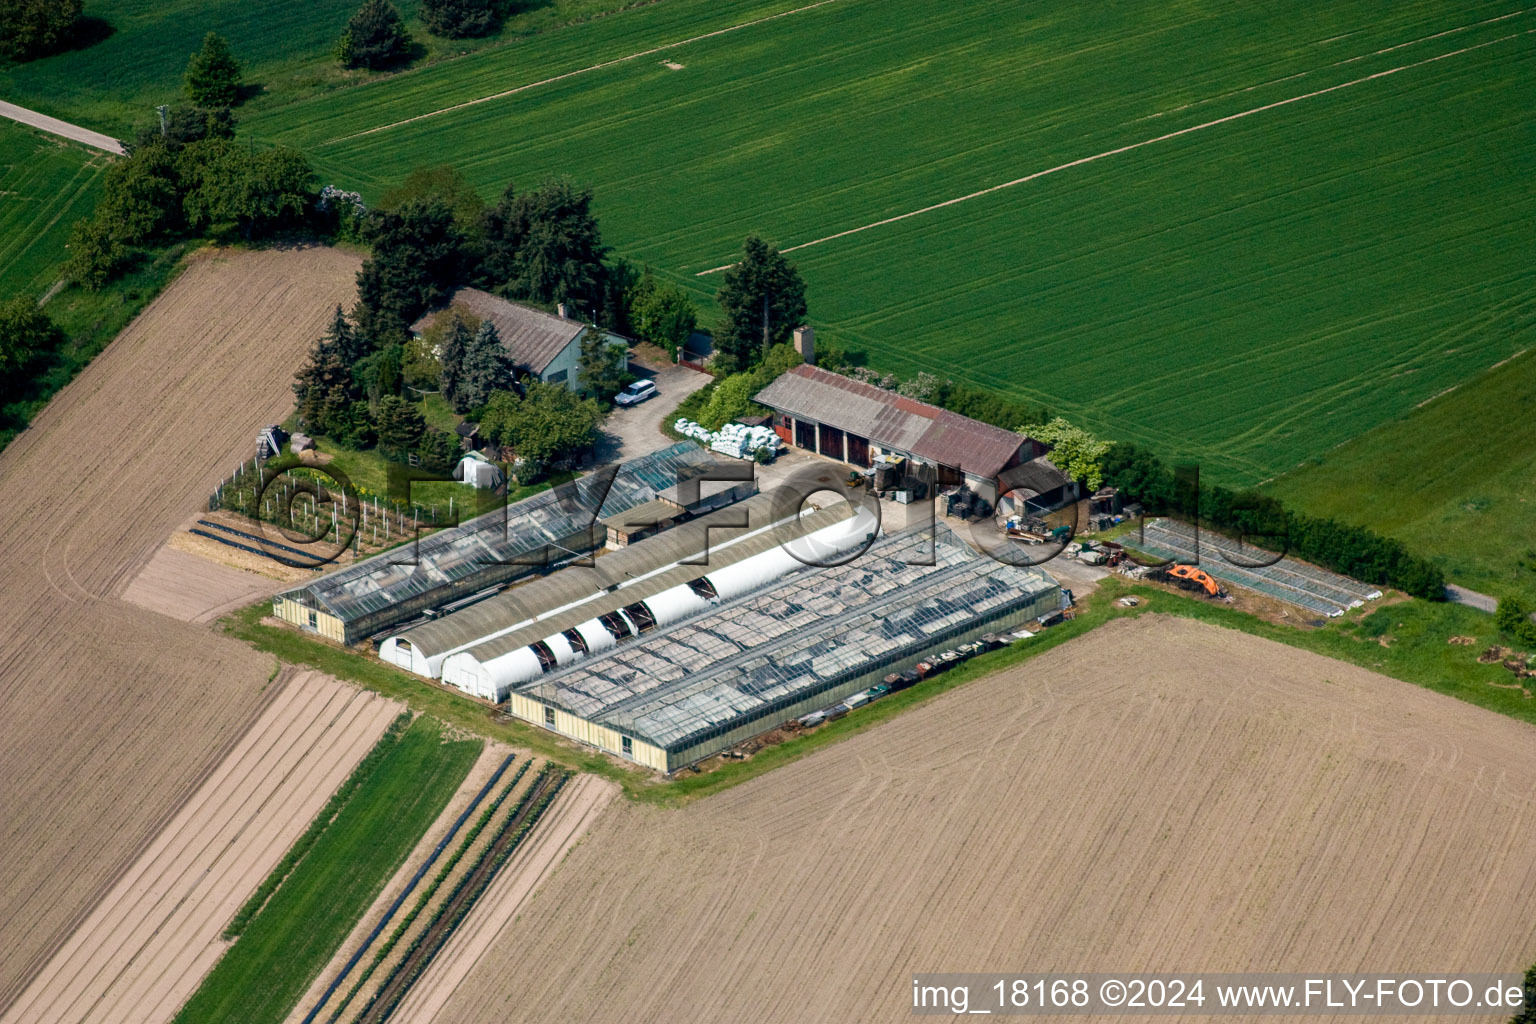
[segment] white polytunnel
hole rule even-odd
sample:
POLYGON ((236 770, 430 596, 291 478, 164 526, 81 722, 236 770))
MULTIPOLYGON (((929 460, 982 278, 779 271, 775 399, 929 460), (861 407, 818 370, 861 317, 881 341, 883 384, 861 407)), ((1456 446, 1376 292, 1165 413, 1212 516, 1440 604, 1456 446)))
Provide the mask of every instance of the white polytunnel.
POLYGON ((618 643, 609 630, 605 628, 596 617, 573 627, 584 639, 589 655, 595 654, 611 649, 618 643))
POLYGON ((676 622, 708 609, 714 603, 697 594, 689 585, 678 586, 646 599, 644 603, 651 613, 658 625, 676 622))
POLYGON ((863 546, 878 529, 874 515, 862 509, 855 515, 703 574, 695 580, 672 587, 577 626, 583 638, 590 637, 585 653, 574 649, 564 633, 552 633, 509 653, 497 653, 481 662, 479 647, 451 654, 444 663, 444 682, 462 686, 460 679, 494 695, 487 698, 499 701, 514 688, 537 679, 553 669, 605 651, 656 628, 675 625, 718 604, 754 593, 797 571, 847 555, 863 546), (792 542, 802 558, 786 549, 792 542), (600 632, 607 635, 607 643, 601 642, 600 632), (707 586, 696 586, 701 579, 707 586))
POLYGON ((875 514, 841 501, 824 508, 786 509, 781 497, 760 494, 603 555, 587 566, 572 565, 386 639, 378 649, 383 660, 499 703, 512 688, 613 650, 658 628, 674 625, 817 562, 830 563, 862 546, 879 528, 875 514))

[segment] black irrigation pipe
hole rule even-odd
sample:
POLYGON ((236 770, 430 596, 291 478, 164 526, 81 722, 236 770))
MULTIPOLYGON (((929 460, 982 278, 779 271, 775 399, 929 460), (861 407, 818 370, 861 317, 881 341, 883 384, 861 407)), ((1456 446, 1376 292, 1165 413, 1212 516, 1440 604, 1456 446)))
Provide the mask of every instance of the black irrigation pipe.
MULTIPOLYGON (((255 535, 220 524, 205 520, 199 519, 198 524, 231 534, 252 540, 265 545, 299 555, 313 558, 314 552, 299 549, 276 542, 264 537, 255 535)), ((198 533, 202 532, 194 529, 190 532, 198 533)), ((203 532, 203 536, 211 536, 203 532)))
POLYGON ((270 553, 225 537, 216 535, 196 528, 192 528, 187 532, 214 540, 220 543, 266 557, 272 557, 270 553))
POLYGON ((492 788, 496 785, 515 758, 515 754, 509 754, 455 822, 452 827, 388 909, 385 914, 341 970, 300 1024, 311 1024, 324 1006, 367 951, 441 854, 492 788))

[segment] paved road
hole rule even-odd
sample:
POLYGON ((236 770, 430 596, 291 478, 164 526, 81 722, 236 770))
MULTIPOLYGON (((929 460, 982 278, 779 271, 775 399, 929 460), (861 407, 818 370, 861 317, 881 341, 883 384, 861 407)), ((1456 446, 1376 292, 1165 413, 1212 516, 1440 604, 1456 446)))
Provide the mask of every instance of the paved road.
POLYGON ((659 394, 637 406, 615 408, 603 424, 603 432, 597 444, 596 459, 605 464, 625 461, 650 453, 673 443, 672 438, 661 431, 661 423, 685 397, 709 383, 712 378, 707 374, 676 365, 652 368, 633 362, 629 365, 632 373, 655 380, 659 394))
POLYGON ((119 141, 110 137, 28 109, 0 100, 0 116, 4 117, 83 144, 117 155, 125 155, 125 150, 119 141))
POLYGON ((1476 592, 1448 583, 1445 588, 1448 601, 1471 607, 1492 614, 1497 610, 1497 599, 1493 597, 1476 592))

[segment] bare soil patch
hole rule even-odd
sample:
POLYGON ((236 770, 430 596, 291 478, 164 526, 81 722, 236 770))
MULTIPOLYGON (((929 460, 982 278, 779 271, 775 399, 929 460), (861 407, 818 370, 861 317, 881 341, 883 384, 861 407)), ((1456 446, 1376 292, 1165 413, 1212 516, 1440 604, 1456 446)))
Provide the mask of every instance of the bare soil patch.
POLYGON ((146 1024, 169 1021, 225 949, 221 931, 404 706, 314 672, 285 671, 283 691, 236 746, 0 1020, 7 1023, 58 1021, 146 1024))
POLYGON ((5 825, 0 843, 0 1010, 7 1006, 238 741, 273 694, 271 658, 208 631, 117 599, 176 527, 201 506, 221 476, 253 450, 256 430, 292 408, 291 375, 333 308, 354 291, 358 257, 328 249, 203 253, 0 454, 0 503, 11 527, 0 532, 0 556, 8 572, 0 602, 0 806, 5 825))
POLYGON ((1116 623, 744 785, 675 811, 615 803, 492 944, 440 1011, 409 1019, 480 1024, 488 1020, 657 1022, 681 1020, 907 1021, 913 971, 1050 970, 1523 970, 1536 956, 1536 729, 1437 694, 1287 646, 1184 620, 1151 616, 1116 623))
POLYGON ((284 586, 282 582, 248 571, 227 566, 182 550, 172 542, 158 550, 123 592, 123 601, 187 622, 206 623, 232 610, 250 604, 284 586))

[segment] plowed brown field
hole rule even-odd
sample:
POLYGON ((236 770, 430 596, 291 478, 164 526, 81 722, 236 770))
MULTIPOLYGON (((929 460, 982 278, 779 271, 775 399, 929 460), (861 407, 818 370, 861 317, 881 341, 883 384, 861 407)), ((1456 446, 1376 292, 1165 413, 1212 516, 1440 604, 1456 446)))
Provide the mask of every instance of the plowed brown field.
POLYGON ((272 660, 208 631, 115 599, 153 553, 238 460, 250 456, 257 429, 292 409, 291 376, 336 303, 349 300, 358 258, 329 249, 201 254, 0 456, 0 744, 0 992, 0 1009, 7 1006, 259 716, 271 694, 272 660))
POLYGON ((911 973, 921 971, 1294 971, 1523 970, 1536 956, 1536 729, 1449 698, 1270 641, 1177 619, 1147 618, 1107 627, 740 787, 672 812, 615 803, 502 933, 440 1012, 411 1018, 465 1024, 493 1021, 908 1021, 911 973))
POLYGON ((64 1021, 109 1024, 154 1024, 170 1020, 226 947, 219 937, 243 902, 272 870, 339 785, 405 707, 316 673, 286 670, 282 693, 68 941, 0 1020, 0 1024, 50 1024, 64 1021))

